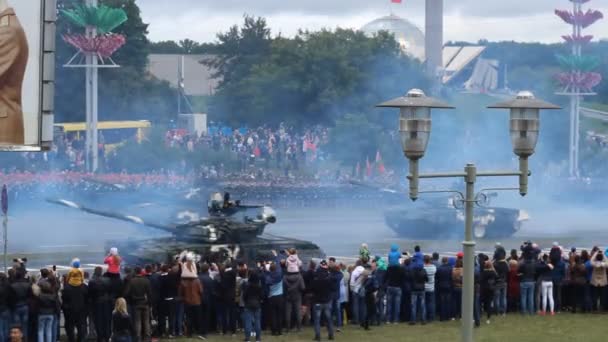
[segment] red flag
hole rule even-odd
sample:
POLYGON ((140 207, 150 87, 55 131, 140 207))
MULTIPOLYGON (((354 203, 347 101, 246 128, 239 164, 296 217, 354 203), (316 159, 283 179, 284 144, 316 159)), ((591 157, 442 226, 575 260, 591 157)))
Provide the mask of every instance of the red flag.
POLYGON ((402 0, 391 0, 392 3, 396 3, 401 4, 402 2, 402 0))
POLYGON ((376 156, 376 162, 379 173, 382 174, 385 172, 385 169, 380 152, 378 149, 376 156))
POLYGON ((372 169, 371 165, 369 161, 369 159, 367 156, 366 161, 366 173, 367 177, 370 177, 372 174, 372 169))

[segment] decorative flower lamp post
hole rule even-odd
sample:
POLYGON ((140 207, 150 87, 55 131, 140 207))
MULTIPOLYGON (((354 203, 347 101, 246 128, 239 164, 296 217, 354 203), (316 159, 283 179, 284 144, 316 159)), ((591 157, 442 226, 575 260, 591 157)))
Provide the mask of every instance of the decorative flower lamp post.
POLYGON ((591 0, 570 0, 573 5, 573 11, 561 10, 555 10, 555 14, 572 27, 572 34, 561 36, 571 46, 572 54, 568 56, 558 55, 558 62, 564 70, 556 75, 556 79, 562 89, 556 94, 570 97, 570 133, 569 156, 569 176, 574 177, 579 177, 578 156, 579 148, 580 102, 582 97, 595 95, 592 89, 601 82, 601 74, 592 71, 599 65, 599 61, 595 56, 582 56, 582 47, 587 44, 593 39, 593 35, 583 35, 583 30, 604 17, 600 11, 588 9, 585 13, 582 9, 582 5, 591 0))
POLYGON ((78 49, 75 55, 66 63, 65 67, 81 67, 86 69, 86 147, 85 151, 87 171, 94 172, 98 169, 98 132, 97 128, 98 116, 98 68, 114 68, 119 67, 110 57, 126 43, 125 35, 111 33, 112 30, 119 26, 127 20, 127 16, 124 10, 111 8, 104 6, 97 6, 97 0, 86 0, 86 5, 77 6, 70 10, 65 10, 61 12, 74 25, 85 29, 85 34, 63 34, 64 41, 78 49))
POLYGON ((449 105, 438 100, 426 96, 421 90, 412 89, 404 96, 379 104, 378 107, 390 107, 400 109, 399 129, 401 134, 402 147, 405 155, 409 160, 409 195, 412 200, 417 200, 419 193, 427 192, 418 190, 419 178, 450 178, 454 177, 463 178, 466 184, 465 195, 458 191, 448 190, 440 192, 458 193, 460 197, 457 201, 465 204, 465 238, 463 242, 464 256, 464 270, 462 300, 462 342, 473 342, 474 284, 474 253, 475 241, 473 241, 473 209, 475 204, 483 205, 485 195, 482 190, 475 194, 475 184, 477 177, 517 176, 519 180, 519 188, 502 188, 498 190, 518 190, 522 196, 526 195, 529 175, 528 164, 528 159, 534 152, 538 139, 540 122, 539 113, 541 109, 561 109, 558 106, 536 99, 532 93, 527 91, 520 92, 515 99, 492 105, 487 108, 510 109, 510 134, 514 153, 520 158, 520 166, 518 171, 499 171, 479 172, 474 164, 466 164, 464 171, 444 173, 424 174, 419 173, 419 160, 424 156, 431 132, 431 108, 454 108, 449 105))

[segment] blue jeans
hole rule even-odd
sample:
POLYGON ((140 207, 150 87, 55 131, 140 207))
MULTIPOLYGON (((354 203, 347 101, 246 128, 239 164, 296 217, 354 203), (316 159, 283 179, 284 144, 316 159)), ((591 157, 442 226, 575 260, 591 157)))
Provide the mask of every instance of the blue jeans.
POLYGON ((54 324, 54 315, 51 314, 47 315, 38 315, 38 342, 56 342, 52 340, 54 324))
POLYGON ((473 311, 475 324, 478 325, 480 324, 480 307, 481 303, 480 302, 480 294, 477 292, 475 292, 474 299, 474 309, 473 311))
POLYGON ((350 302, 350 315, 351 323, 354 324, 358 324, 359 309, 358 308, 358 301, 356 297, 358 297, 358 295, 352 291, 351 292, 350 299, 349 304, 350 302))
POLYGON ((443 321, 449 320, 452 316, 452 292, 450 288, 446 289, 439 289, 439 293, 438 291, 440 306, 439 304, 440 312, 440 320, 443 321))
POLYGON ((0 341, 8 341, 9 339, 9 328, 11 324, 11 315, 10 310, 6 310, 2 312, 0 312, 0 341))
POLYGON ((367 308, 365 300, 365 297, 363 297, 357 294, 353 294, 353 304, 352 308, 354 319, 353 319, 356 323, 362 324, 366 321, 367 317, 367 308))
POLYGON ((112 342, 130 342, 132 341, 131 336, 126 335, 124 336, 113 336, 112 338, 112 342))
POLYGON ((387 320, 392 323, 396 323, 400 321, 400 311, 401 301, 402 289, 398 287, 387 287, 387 320))
POLYGON ((530 315, 534 315, 534 305, 535 283, 533 282, 520 282, 521 310, 521 314, 529 313, 530 315))
POLYGON ((420 305, 421 313, 421 321, 426 323, 426 311, 425 296, 425 292, 421 291, 413 291, 411 294, 411 311, 410 322, 417 322, 417 309, 420 305))
POLYGON ((343 325, 342 312, 340 300, 339 298, 332 300, 332 315, 336 315, 336 324, 337 328, 341 328, 343 325))
POLYGON ((497 313, 498 314, 504 314, 506 313, 507 303, 507 295, 506 286, 502 288, 497 288, 495 289, 494 300, 494 306, 497 313))
POLYGON ((255 331, 256 337, 256 341, 261 341, 261 309, 253 309, 255 310, 245 308, 243 312, 243 321, 244 327, 245 341, 251 341, 251 334, 252 330, 255 331))
POLYGON ((425 291, 426 302, 427 308, 427 316, 429 321, 434 321, 435 319, 435 311, 436 307, 435 292, 433 291, 425 291))
POLYGON ((386 320, 385 310, 386 308, 385 302, 386 294, 387 293, 382 290, 381 289, 378 293, 376 301, 376 321, 377 325, 381 325, 380 324, 385 322, 386 320))
POLYGON ((453 313, 452 317, 456 318, 460 318, 462 314, 462 288, 454 288, 453 291, 453 295, 452 299, 453 305, 452 310, 453 308, 453 313))
POLYGON ((13 324, 19 325, 22 327, 23 339, 25 341, 27 341, 27 334, 29 325, 28 324, 28 318, 29 310, 27 305, 18 305, 15 309, 13 313, 13 324))
POLYGON ((313 308, 315 337, 320 337, 321 315, 322 313, 325 318, 326 322, 329 336, 332 337, 334 336, 333 326, 333 322, 331 318, 331 305, 332 307, 331 301, 327 303, 323 303, 319 304, 319 303, 314 304, 313 308))
POLYGON ((173 328, 174 326, 174 332, 170 332, 176 336, 182 336, 183 334, 184 312, 184 304, 182 300, 180 299, 175 299, 173 303, 175 307, 175 318, 173 328))

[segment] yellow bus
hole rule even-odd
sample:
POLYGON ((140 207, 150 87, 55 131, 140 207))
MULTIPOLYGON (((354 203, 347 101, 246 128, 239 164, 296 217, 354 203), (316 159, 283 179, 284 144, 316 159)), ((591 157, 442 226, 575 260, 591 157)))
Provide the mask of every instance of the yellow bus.
MULTIPOLYGON (((98 123, 97 127, 99 131, 99 142, 104 144, 106 148, 106 153, 114 149, 128 140, 134 138, 139 144, 145 139, 151 127, 151 122, 147 120, 139 120, 137 121, 102 121, 98 123)), ((74 123, 55 123, 56 131, 59 131, 68 136, 77 140, 84 139, 86 132, 86 123, 82 122, 74 123)))

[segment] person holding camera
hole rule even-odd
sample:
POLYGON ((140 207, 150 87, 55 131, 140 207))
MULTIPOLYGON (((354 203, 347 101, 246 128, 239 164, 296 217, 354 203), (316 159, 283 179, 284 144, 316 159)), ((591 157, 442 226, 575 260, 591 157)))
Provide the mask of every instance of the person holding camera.
POLYGON ((608 264, 602 251, 598 249, 595 251, 590 260, 592 268, 591 281, 590 279, 592 303, 592 310, 600 311, 605 310, 607 305, 606 300, 606 287, 608 284, 607 274, 608 264))

